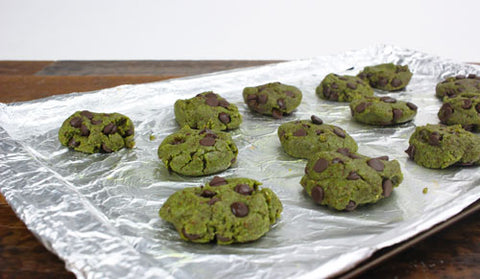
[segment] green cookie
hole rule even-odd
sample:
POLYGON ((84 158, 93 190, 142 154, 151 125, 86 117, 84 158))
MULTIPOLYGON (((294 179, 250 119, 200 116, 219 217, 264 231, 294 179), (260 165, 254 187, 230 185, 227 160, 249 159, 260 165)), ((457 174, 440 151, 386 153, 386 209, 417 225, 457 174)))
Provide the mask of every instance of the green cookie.
POLYGON ((445 97, 443 104, 438 113, 438 116, 442 124, 451 125, 457 124, 461 124, 464 129, 468 131, 480 131, 480 95, 472 95, 465 98, 466 94, 461 94, 458 96, 453 98, 445 97))
POLYGON ((243 97, 245 102, 251 110, 258 112, 265 115, 270 115, 277 119, 282 118, 284 114, 289 114, 298 107, 302 99, 302 94, 300 90, 293 86, 282 84, 279 82, 275 82, 253 87, 246 87, 243 91, 243 97))
POLYGON ((311 121, 307 120, 295 121, 282 124, 278 129, 277 133, 283 148, 288 155, 298 158, 305 158, 307 159, 319 151, 337 150, 339 148, 348 148, 353 151, 356 151, 358 147, 354 139, 342 129, 336 126, 324 124, 322 120, 312 114, 311 121))
POLYGON ((182 127, 186 125, 195 129, 201 129, 206 128, 214 130, 229 130, 238 128, 242 121, 242 118, 236 106, 230 103, 220 96, 212 92, 204 92, 190 99, 176 101, 174 107, 175 118, 178 124, 182 127))
POLYGON ((389 161, 387 156, 375 158, 371 158, 352 152, 345 148, 341 148, 336 151, 319 152, 310 158, 305 169, 305 174, 300 182, 309 196, 311 196, 314 202, 321 205, 326 205, 337 210, 343 210, 352 211, 360 204, 374 203, 383 198, 390 196, 394 188, 398 186, 402 181, 403 177, 399 163, 395 160, 389 161))
POLYGON ((230 135, 226 132, 214 131, 206 129, 200 130, 195 130, 185 126, 184 128, 168 136, 163 140, 158 149, 158 155, 168 169, 177 173, 189 176, 201 176, 216 173, 224 170, 228 168, 235 162, 238 150, 230 135))
POLYGON ((132 121, 127 117, 118 113, 96 113, 85 110, 83 111, 78 111, 73 114, 64 121, 58 133, 60 144, 81 152, 88 153, 108 153, 117 151, 124 147, 131 148, 135 145, 134 138, 134 127, 132 121))
POLYGON ((374 92, 372 88, 362 80, 358 77, 345 75, 341 76, 332 73, 327 75, 316 89, 316 93, 320 98, 333 101, 345 102, 349 102, 356 98, 359 98, 365 96, 373 96, 374 92))
POLYGON ((470 73, 467 77, 463 75, 458 75, 454 77, 448 77, 443 81, 437 84, 436 89, 436 96, 440 98, 449 97, 455 97, 463 93, 467 93, 480 94, 480 77, 470 73))
POLYGON ((411 121, 415 116, 417 111, 417 107, 414 103, 399 101, 390 97, 365 97, 363 98, 353 100, 350 104, 350 108, 352 116, 355 120, 359 122, 373 125, 384 126, 394 125, 411 121))
POLYGON ((160 209, 159 214, 161 218, 173 224, 183 240, 200 243, 216 242, 220 244, 242 243, 256 240, 265 234, 280 216, 282 209, 282 204, 274 192, 267 188, 259 189, 261 183, 255 180, 246 178, 230 178, 226 179, 215 176, 211 182, 202 187, 189 187, 179 191, 170 196, 160 209))
POLYGON ((373 66, 368 66, 363 69, 357 76, 363 80, 368 81, 371 87, 386 91, 395 91, 400 90, 406 87, 411 79, 412 75, 407 65, 402 66, 400 65, 395 65, 392 63, 385 64, 381 64, 373 66))
POLYGON ((453 165, 462 166, 478 165, 480 160, 480 138, 477 136, 465 130, 459 125, 448 126, 427 124, 426 126, 421 126, 416 128, 415 132, 411 135, 408 149, 404 151, 409 155, 409 158, 413 160, 418 164, 427 168, 442 169, 453 165))

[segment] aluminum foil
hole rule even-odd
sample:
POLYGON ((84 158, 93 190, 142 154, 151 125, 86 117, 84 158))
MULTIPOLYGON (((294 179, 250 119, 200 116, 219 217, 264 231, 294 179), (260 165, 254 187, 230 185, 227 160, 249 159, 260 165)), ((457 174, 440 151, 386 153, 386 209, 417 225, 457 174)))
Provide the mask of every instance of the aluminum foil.
POLYGON ((1 192, 18 215, 46 246, 66 262, 66 267, 80 278, 315 278, 331 276, 352 268, 377 250, 403 241, 455 215, 480 197, 480 174, 477 167, 434 170, 423 168, 410 161, 404 152, 415 126, 438 122, 436 114, 442 103, 435 97, 435 85, 447 76, 472 73, 480 75, 480 68, 450 61, 412 50, 383 45, 329 56, 139 85, 126 85, 89 93, 63 95, 24 103, 0 104, 0 170, 1 192), (213 90, 237 105, 245 120, 239 129, 231 132, 239 150, 237 164, 220 175, 228 177, 250 177, 260 181, 278 195, 284 206, 282 217, 264 237, 252 243, 223 246, 212 244, 193 244, 182 241, 173 227, 158 217, 158 211, 168 196, 184 187, 202 185, 213 176, 193 178, 181 176, 168 172, 156 155, 157 148, 164 137, 179 128, 174 120, 173 103, 180 98, 189 98, 206 90, 213 90), (405 179, 389 198, 372 205, 363 206, 352 212, 339 212, 314 204, 303 192, 299 183, 307 161, 291 158, 283 152, 276 134, 277 127, 284 122, 308 118, 313 114, 318 115, 326 123, 341 126, 359 143, 359 153, 371 156, 388 155, 400 162, 405 179), (327 73, 356 74, 365 66, 386 62, 408 64, 414 74, 406 90, 388 94, 377 91, 376 95, 386 95, 417 104, 419 108, 416 118, 413 122, 390 128, 377 128, 357 123, 351 119, 348 104, 324 101, 315 96, 315 88, 327 73), (130 117, 136 126, 136 148, 111 154, 88 155, 71 151, 60 145, 56 135, 63 120, 75 111, 85 109, 97 112, 119 112, 130 117), (279 80, 302 89, 304 98, 300 106, 291 116, 276 120, 250 112, 242 100, 242 88, 279 80), (421 193, 426 186, 429 193, 421 193))

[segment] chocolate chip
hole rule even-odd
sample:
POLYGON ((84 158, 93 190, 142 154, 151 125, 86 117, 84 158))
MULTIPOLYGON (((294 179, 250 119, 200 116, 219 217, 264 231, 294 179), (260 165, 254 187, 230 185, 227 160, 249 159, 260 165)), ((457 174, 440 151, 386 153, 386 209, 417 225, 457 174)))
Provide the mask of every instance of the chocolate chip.
POLYGON ((234 187, 234 191, 240 194, 245 195, 251 195, 253 193, 253 189, 247 184, 238 184, 234 187))
POLYGON ((134 134, 134 128, 132 127, 125 132, 125 136, 130 136, 134 134))
POLYGON ((206 198, 210 198, 216 195, 217 195, 217 193, 209 190, 203 190, 200 195, 201 196, 206 198))
POLYGON ((215 236, 217 240, 221 241, 222 242, 227 242, 231 241, 231 238, 222 236, 218 234, 215 235, 215 236))
POLYGON ((349 88, 352 89, 356 89, 357 87, 358 86, 354 83, 349 82, 345 85, 349 88))
POLYGON ((338 92, 332 92, 330 95, 329 100, 336 101, 338 101, 339 97, 339 96, 338 92))
POLYGON ((83 124, 81 124, 80 129, 80 135, 82 136, 86 136, 87 138, 90 134, 90 130, 83 124))
POLYGON ((367 163, 370 167, 377 171, 383 171, 384 169, 384 163, 380 160, 376 158, 373 158, 369 160, 368 159, 367 163))
POLYGON ((477 76, 474 74, 470 74, 466 77, 470 79, 475 79, 477 76))
POLYGON ((283 117, 283 113, 279 110, 278 109, 274 109, 273 108, 272 113, 273 118, 277 119, 281 119, 283 117))
POLYGON ((194 241, 192 240, 196 240, 202 237, 200 236, 202 235, 194 234, 190 234, 186 233, 185 228, 182 228, 182 234, 188 239, 194 241))
POLYGON ((219 105, 219 100, 215 97, 210 97, 206 99, 205 103, 210 106, 215 107, 219 105))
POLYGON ((396 78, 394 78, 393 80, 392 78, 391 85, 394 87, 398 87, 402 85, 402 81, 400 79, 396 78))
POLYGON ((396 103, 397 101, 397 100, 393 98, 386 96, 388 97, 381 97, 380 100, 386 103, 396 103))
POLYGON ((101 146, 102 151, 106 153, 110 153, 114 151, 108 147, 105 143, 102 143, 101 146))
POLYGON ((95 116, 89 111, 85 110, 80 113, 80 114, 85 117, 89 119, 91 119, 95 116))
POLYGON ((103 132, 106 136, 107 135, 113 134, 117 132, 117 126, 115 124, 111 123, 108 124, 104 127, 103 132))
POLYGON ((200 145, 205 146, 214 146, 215 144, 215 139, 212 137, 205 137, 203 138, 199 141, 200 145))
POLYGON ((480 104, 477 104, 475 107, 476 110, 479 114, 480 112, 480 104))
POLYGON ((366 108, 367 106, 365 102, 363 102, 361 103, 355 107, 355 112, 359 113, 363 112, 366 108))
POLYGON ((264 94, 262 94, 258 96, 258 102, 261 104, 266 104, 268 100, 268 95, 264 94))
POLYGON ((225 113, 226 112, 221 112, 218 117, 221 122, 225 124, 227 124, 231 122, 231 120, 229 114, 225 113))
POLYGON ((325 132, 321 130, 317 130, 315 131, 317 135, 323 134, 325 132))
POLYGON ((69 140, 68 145, 69 147, 74 148, 79 146, 80 144, 80 142, 77 142, 73 137, 69 140))
POLYGON ((333 132, 338 136, 342 138, 345 138, 346 136, 344 132, 344 130, 343 132, 340 128, 334 127, 333 132))
POLYGON ((339 79, 344 81, 348 80, 346 77, 342 76, 335 75, 338 76, 339 79))
POLYGON ((237 217, 244 217, 248 215, 249 211, 248 207, 245 203, 241 202, 235 202, 231 204, 231 210, 233 214, 237 217))
POLYGON ((403 111, 399 109, 394 108, 392 111, 393 115, 393 121, 396 122, 403 116, 403 111))
POLYGON ((295 95, 292 91, 286 90, 288 91, 284 91, 284 93, 286 96, 294 98, 295 96, 295 95))
POLYGON ((332 164, 343 163, 344 163, 342 159, 337 157, 337 158, 332 159, 332 164))
POLYGON ((332 83, 331 86, 331 88, 338 89, 339 87, 336 83, 332 83))
POLYGON ((205 137, 208 137, 217 138, 217 136, 214 131, 213 131, 209 129, 206 128, 202 130, 199 133, 199 135, 205 134, 204 138, 205 137))
POLYGON ((327 169, 328 165, 329 164, 327 160, 323 158, 319 158, 321 159, 318 159, 313 168, 314 171, 318 173, 320 173, 327 169))
POLYGON ((388 79, 384 77, 380 77, 378 80, 377 84, 382 87, 386 86, 388 83, 388 79))
POLYGON ((377 157, 377 159, 387 161, 389 160, 389 157, 387 155, 383 156, 377 157))
POLYGON ((389 197, 391 194, 393 190, 393 184, 391 180, 389 179, 385 179, 384 181, 383 179, 382 185, 383 193, 382 193, 384 197, 389 197))
POLYGON ((325 86, 323 88, 323 95, 328 99, 331 93, 331 89, 329 87, 325 86))
POLYGON ((280 109, 285 109, 286 107, 286 105, 284 99, 279 99, 278 98, 277 103, 280 109))
POLYGON ((228 108, 230 104, 228 101, 224 100, 220 100, 219 102, 219 106, 226 108, 228 108))
POLYGON ((347 211, 352 211, 356 209, 357 205, 354 201, 350 200, 345 209, 347 211))
POLYGON ((465 79, 465 75, 457 75, 455 78, 458 80, 459 79, 465 79))
POLYGON ((418 108, 416 105, 410 102, 407 102, 406 105, 412 110, 416 111, 418 108))
POLYGON ((70 125, 75 128, 80 128, 80 127, 82 124, 82 118, 78 117, 75 117, 70 120, 70 125))
POLYGON ((323 188, 319 186, 316 186, 312 188, 311 193, 312 198, 315 203, 319 204, 323 201, 324 197, 324 192, 323 188))
POLYGON ((366 78, 366 74, 363 72, 362 72, 357 76, 361 79, 365 79, 366 78))
POLYGON ((347 177, 347 180, 357 180, 361 178, 358 174, 359 173, 357 173, 353 171, 351 171, 347 177))
POLYGON ((214 177, 209 183, 210 186, 218 186, 227 184, 227 180, 226 182, 225 178, 217 176, 214 176, 214 177))
POLYGON ((312 123, 319 125, 323 124, 323 120, 318 117, 314 115, 312 115, 311 118, 312 123))
POLYGON ((210 199, 207 203, 208 205, 212 205, 216 203, 218 201, 220 201, 220 198, 216 197, 214 197, 210 199))
POLYGON ((462 106, 463 109, 470 109, 472 106, 472 101, 469 99, 464 99, 462 106))
POLYGON ((292 134, 295 136, 306 136, 307 134, 306 130, 305 130, 302 128, 301 128, 297 130, 292 134))
POLYGON ((345 156, 349 156, 350 154, 350 150, 347 148, 341 148, 337 149, 337 152, 345 156))
POLYGON ((452 106, 448 103, 444 103, 440 109, 439 115, 439 119, 443 122, 447 121, 452 115, 454 111, 452 106))
POLYGON ((181 144, 185 142, 185 139, 183 138, 174 138, 174 140, 169 144, 174 145, 176 145, 181 144))
POLYGON ((91 123, 91 124, 96 125, 102 124, 104 122, 101 120, 93 120, 92 118, 91 123))
POLYGON ((415 149, 416 149, 414 145, 409 145, 409 147, 404 151, 408 154, 409 158, 413 160, 414 158, 415 153, 415 149))
POLYGON ((440 144, 441 136, 438 132, 432 132, 429 136, 428 141, 429 145, 436 146, 438 146, 440 144))
POLYGON ((252 94, 247 96, 247 101, 255 100, 255 102, 258 98, 257 95, 252 94))

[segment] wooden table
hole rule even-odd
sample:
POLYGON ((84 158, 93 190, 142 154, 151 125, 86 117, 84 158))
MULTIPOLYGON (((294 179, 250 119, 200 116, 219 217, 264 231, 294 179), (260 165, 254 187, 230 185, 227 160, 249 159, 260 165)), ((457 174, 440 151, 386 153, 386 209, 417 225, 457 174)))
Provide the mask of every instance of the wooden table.
MULTIPOLYGON (((26 61, 22 62, 10 61, 0 61, 0 102, 10 102, 25 101, 62 93, 89 91, 129 83, 142 83, 223 70, 272 63, 278 61, 60 61, 56 62, 46 61, 26 61)), ((480 210, 480 202, 477 201, 460 215, 409 241, 380 251, 349 273, 344 274, 345 277, 372 278, 449 278, 453 277, 470 278, 480 278, 480 210)), ((43 246, 27 229, 17 217, 0 194, 0 278, 74 278, 74 275, 65 269, 63 261, 47 250, 43 246)))

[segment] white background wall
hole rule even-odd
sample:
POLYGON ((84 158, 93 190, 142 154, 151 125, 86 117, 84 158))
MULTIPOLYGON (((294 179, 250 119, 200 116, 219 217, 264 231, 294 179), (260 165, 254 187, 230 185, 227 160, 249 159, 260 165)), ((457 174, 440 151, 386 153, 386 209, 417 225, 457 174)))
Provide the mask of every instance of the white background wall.
POLYGON ((296 59, 338 53, 346 50, 362 48, 381 43, 391 44, 423 51, 460 61, 480 61, 480 1, 424 0, 332 0, 328 1, 286 0, 269 1, 253 0, 233 1, 223 0, 147 0, 143 1, 85 0, 72 1, 64 0, 0 0, 0 60, 73 60, 94 59, 98 60, 151 59, 296 59))

